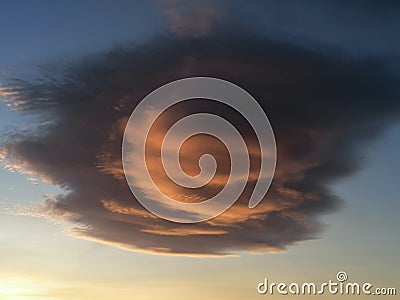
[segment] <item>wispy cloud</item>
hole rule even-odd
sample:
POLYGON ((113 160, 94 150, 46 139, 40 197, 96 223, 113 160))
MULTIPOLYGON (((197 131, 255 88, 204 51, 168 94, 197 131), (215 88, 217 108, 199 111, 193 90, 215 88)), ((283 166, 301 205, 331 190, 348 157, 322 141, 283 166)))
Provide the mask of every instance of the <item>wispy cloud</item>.
POLYGON ((216 24, 221 23, 225 18, 225 10, 221 2, 205 0, 191 0, 187 1, 179 0, 161 0, 159 2, 165 15, 168 17, 169 28, 170 32, 183 37, 201 37, 210 34, 214 29, 216 24))

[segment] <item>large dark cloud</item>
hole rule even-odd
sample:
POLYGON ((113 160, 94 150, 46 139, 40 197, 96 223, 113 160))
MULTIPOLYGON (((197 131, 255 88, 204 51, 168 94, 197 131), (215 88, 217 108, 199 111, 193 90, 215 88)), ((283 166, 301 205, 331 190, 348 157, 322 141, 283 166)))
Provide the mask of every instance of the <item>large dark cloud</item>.
POLYGON ((293 243, 319 237, 322 226, 317 221, 318 215, 336 210, 341 201, 329 191, 329 185, 335 180, 353 174, 361 165, 363 149, 387 127, 400 118, 399 91, 395 78, 378 58, 358 60, 337 53, 308 50, 285 43, 250 34, 236 34, 218 31, 210 35, 176 37, 172 36, 157 37, 138 47, 116 49, 106 54, 83 59, 73 64, 55 68, 38 81, 17 80, 5 89, 20 112, 39 115, 43 123, 29 134, 20 135, 15 141, 4 145, 3 158, 16 167, 36 174, 66 189, 68 193, 51 198, 37 208, 40 214, 70 222, 73 235, 129 249, 162 253, 200 255, 223 255, 242 250, 251 251, 280 251, 293 243), (221 78, 242 86, 258 100, 268 115, 276 135, 278 159, 276 175, 269 193, 262 203, 253 210, 247 208, 248 188, 237 204, 217 218, 195 225, 183 225, 162 220, 148 213, 133 197, 124 179, 121 162, 121 149, 123 130, 129 116, 137 103, 145 96, 159 86, 177 79, 192 76, 207 76, 221 78))

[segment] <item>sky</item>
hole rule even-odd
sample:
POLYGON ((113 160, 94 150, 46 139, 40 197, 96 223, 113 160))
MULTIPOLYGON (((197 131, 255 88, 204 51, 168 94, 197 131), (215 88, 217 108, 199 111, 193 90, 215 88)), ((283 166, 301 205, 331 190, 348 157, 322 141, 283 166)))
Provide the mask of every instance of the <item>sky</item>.
MULTIPOLYGON (((0 299, 172 299, 257 299, 265 297, 280 299, 281 295, 258 295, 256 287, 266 277, 275 282, 327 281, 343 270, 355 282, 372 282, 374 286, 399 288, 399 201, 398 168, 400 147, 399 66, 400 43, 396 34, 400 28, 399 7, 395 2, 353 1, 345 3, 330 1, 253 1, 164 1, 41 1, 33 5, 28 0, 5 3, 0 12, 0 77, 2 102, 0 108, 1 153, 0 194, 0 299), (143 209, 127 188, 121 164, 122 134, 131 111, 144 96, 159 86, 177 79, 193 76, 211 76, 231 81, 250 91, 267 113, 276 136, 278 161, 274 180, 266 198, 255 210, 246 207, 251 184, 232 208, 217 218, 195 225, 188 226, 159 219, 143 209)), ((179 107, 160 120, 161 126, 195 110, 208 111, 211 106, 193 102, 179 107)), ((248 141, 252 138, 242 121, 225 107, 215 106, 213 110, 239 125, 248 141)), ((179 190, 164 181, 162 171, 154 175, 166 190, 193 201, 191 192, 179 190)), ((185 156, 190 163, 209 140, 194 140, 185 156)), ((218 183, 198 194, 200 198, 221 188, 218 183)), ((323 295, 322 299, 333 299, 339 296, 323 295)), ((215 147, 216 158, 224 151, 215 147)), ((153 132, 158 142, 161 131, 153 132)), ((188 163, 187 172, 196 172, 188 163)))

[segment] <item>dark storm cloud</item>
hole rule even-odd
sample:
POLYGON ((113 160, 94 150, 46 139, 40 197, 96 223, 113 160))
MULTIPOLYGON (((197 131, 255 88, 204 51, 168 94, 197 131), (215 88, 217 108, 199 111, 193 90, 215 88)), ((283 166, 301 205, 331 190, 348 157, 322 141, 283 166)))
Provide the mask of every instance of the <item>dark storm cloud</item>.
POLYGON ((13 97, 12 102, 20 112, 40 115, 43 123, 29 134, 20 135, 15 141, 4 145, 3 158, 9 166, 37 175, 66 189, 68 193, 49 199, 35 211, 47 217, 65 220, 72 224, 71 232, 76 236, 134 250, 173 254, 206 255, 225 255, 241 250, 254 252, 281 251, 293 243, 318 237, 322 228, 316 219, 320 214, 334 211, 342 201, 329 191, 329 184, 335 180, 353 174, 360 166, 363 149, 386 128, 400 118, 399 91, 396 80, 379 59, 355 60, 339 54, 317 52, 250 34, 215 32, 212 36, 180 37, 170 36, 158 37, 139 47, 115 49, 107 54, 84 59, 74 64, 56 68, 38 81, 17 81, 2 90, 13 97), (278 159, 276 174, 271 189, 262 203, 253 210, 247 208, 248 190, 233 207, 217 218, 195 225, 175 224, 155 217, 140 206, 131 193, 124 179, 121 162, 122 135, 127 119, 137 103, 150 92, 162 85, 177 79, 193 76, 210 76, 231 81, 247 90, 257 99, 268 115, 276 135, 278 159))

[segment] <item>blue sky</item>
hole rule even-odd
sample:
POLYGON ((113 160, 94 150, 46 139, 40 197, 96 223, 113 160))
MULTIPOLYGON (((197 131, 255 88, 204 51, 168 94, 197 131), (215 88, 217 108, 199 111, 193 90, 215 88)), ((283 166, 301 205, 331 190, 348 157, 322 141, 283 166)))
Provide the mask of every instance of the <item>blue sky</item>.
POLYGON ((139 41, 162 26, 159 12, 155 10, 156 4, 149 2, 141 2, 123 1, 116 5, 112 5, 110 1, 97 1, 71 2, 67 4, 61 1, 40 1, 34 5, 29 1, 9 2, 1 12, 2 53, 1 62, 3 67, 13 68, 17 65, 35 64, 53 59, 70 59, 74 56, 110 48, 114 44, 139 41), (150 18, 153 22, 147 22, 150 18))

